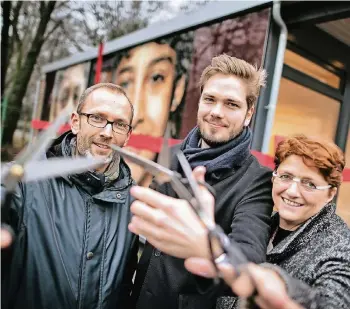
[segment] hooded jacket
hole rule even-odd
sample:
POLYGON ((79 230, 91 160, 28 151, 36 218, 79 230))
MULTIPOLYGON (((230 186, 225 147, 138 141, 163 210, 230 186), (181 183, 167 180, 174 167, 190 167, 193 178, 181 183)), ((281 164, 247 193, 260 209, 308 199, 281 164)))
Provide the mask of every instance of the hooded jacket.
MULTIPOLYGON (((118 178, 108 183, 96 173, 91 172, 24 184, 20 183, 12 201, 10 219, 9 223, 16 232, 16 238, 11 250, 9 264, 2 265, 2 308, 29 308, 42 309, 46 308, 65 309, 71 308, 82 309, 98 308, 109 309, 124 308, 130 294, 132 274, 136 266, 137 256, 136 238, 127 228, 131 215, 130 210, 131 198, 129 193, 132 183, 131 172, 121 158, 118 178)), ((69 131, 57 139, 47 153, 47 157, 63 156, 73 134, 69 131)))

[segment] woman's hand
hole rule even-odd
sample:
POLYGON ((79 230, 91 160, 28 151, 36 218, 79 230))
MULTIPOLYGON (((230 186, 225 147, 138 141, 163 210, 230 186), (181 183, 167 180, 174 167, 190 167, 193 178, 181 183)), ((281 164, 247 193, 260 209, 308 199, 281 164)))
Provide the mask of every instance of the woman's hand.
MULTIPOLYGON (((275 271, 255 264, 249 264, 246 268, 242 270, 240 275, 237 277, 234 269, 228 264, 218 264, 218 267, 225 281, 231 288, 234 293, 242 298, 246 298, 252 295, 256 289, 259 294, 255 297, 255 301, 258 306, 263 309, 302 309, 302 307, 296 303, 288 296, 284 282, 275 271)), ((197 258, 190 258, 185 261, 185 266, 187 270, 193 273, 204 277, 211 278, 216 275, 214 266, 209 259, 197 258)))

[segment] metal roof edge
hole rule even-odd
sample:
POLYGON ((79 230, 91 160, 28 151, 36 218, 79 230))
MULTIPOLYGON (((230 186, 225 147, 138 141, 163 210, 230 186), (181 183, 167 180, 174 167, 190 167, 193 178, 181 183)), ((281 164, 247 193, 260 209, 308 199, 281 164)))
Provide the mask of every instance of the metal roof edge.
MULTIPOLYGON (((131 33, 105 43, 103 55, 107 55, 116 51, 120 50, 142 43, 174 33, 188 29, 204 23, 206 23, 240 12, 272 2, 273 1, 217 1, 208 4, 196 12, 184 13, 177 17, 166 22, 160 22, 152 24, 145 28, 135 31, 131 33)), ((48 73, 76 64, 97 58, 98 51, 98 47, 92 47, 87 50, 45 65, 42 70, 43 73, 48 73)))

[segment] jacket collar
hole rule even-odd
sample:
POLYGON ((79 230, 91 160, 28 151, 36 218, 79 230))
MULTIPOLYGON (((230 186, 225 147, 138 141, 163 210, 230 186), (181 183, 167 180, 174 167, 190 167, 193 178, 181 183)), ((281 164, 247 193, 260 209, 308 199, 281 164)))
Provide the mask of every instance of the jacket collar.
MULTIPOLYGON (((95 199, 108 202, 118 202, 126 198, 126 189, 131 186, 133 182, 130 169, 121 157, 120 162, 120 170, 119 177, 115 180, 105 185, 104 179, 100 179, 100 175, 93 172, 89 172, 61 177, 72 186, 75 184, 89 194, 95 199)), ((64 147, 68 147, 67 141, 71 139, 73 134, 70 130, 57 138, 47 152, 46 157, 64 156, 63 151, 64 147)))
MULTIPOLYGON (((281 254, 285 255, 289 255, 293 252, 298 251, 300 247, 302 247, 309 242, 312 237, 319 232, 326 230, 328 225, 329 225, 329 221, 334 214, 336 208, 335 204, 331 202, 322 208, 321 211, 316 214, 310 218, 301 226, 269 251, 268 250, 267 254, 272 260, 274 256, 281 254)), ((279 222, 279 216, 278 212, 273 215, 271 229, 273 234, 278 226, 279 222)))

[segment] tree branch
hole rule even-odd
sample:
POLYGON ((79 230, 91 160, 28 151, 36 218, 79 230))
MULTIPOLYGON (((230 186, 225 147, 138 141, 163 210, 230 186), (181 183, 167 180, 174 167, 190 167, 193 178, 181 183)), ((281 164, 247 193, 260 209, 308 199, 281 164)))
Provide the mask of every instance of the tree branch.
POLYGON ((19 17, 19 13, 23 3, 23 1, 17 1, 17 5, 14 7, 13 12, 13 20, 12 18, 13 23, 12 26, 17 25, 18 17, 19 17))
POLYGON ((50 36, 54 32, 62 25, 63 25, 63 20, 58 20, 60 21, 56 21, 52 28, 46 35, 44 38, 44 41, 46 41, 50 36))
POLYGON ((9 36, 10 16, 11 6, 12 2, 1 2, 3 17, 1 33, 2 40, 1 41, 1 97, 3 97, 5 86, 5 82, 7 70, 9 62, 8 56, 9 42, 10 38, 9 36))
POLYGON ((60 1, 58 5, 56 5, 55 9, 58 10, 62 9, 61 8, 66 6, 69 2, 70 1, 60 1))
POLYGON ((70 36, 66 29, 65 30, 64 23, 62 27, 63 28, 61 28, 63 32, 70 41, 72 42, 79 52, 80 52, 84 51, 76 40, 70 36))
POLYGON ((18 23, 18 19, 21 8, 23 4, 23 1, 17 1, 17 3, 13 10, 13 17, 11 21, 10 22, 10 26, 11 24, 13 34, 10 41, 9 45, 8 54, 8 62, 9 64, 13 53, 13 49, 16 41, 18 40, 20 41, 18 34, 17 27, 18 23), (17 39, 15 36, 17 33, 17 39))

